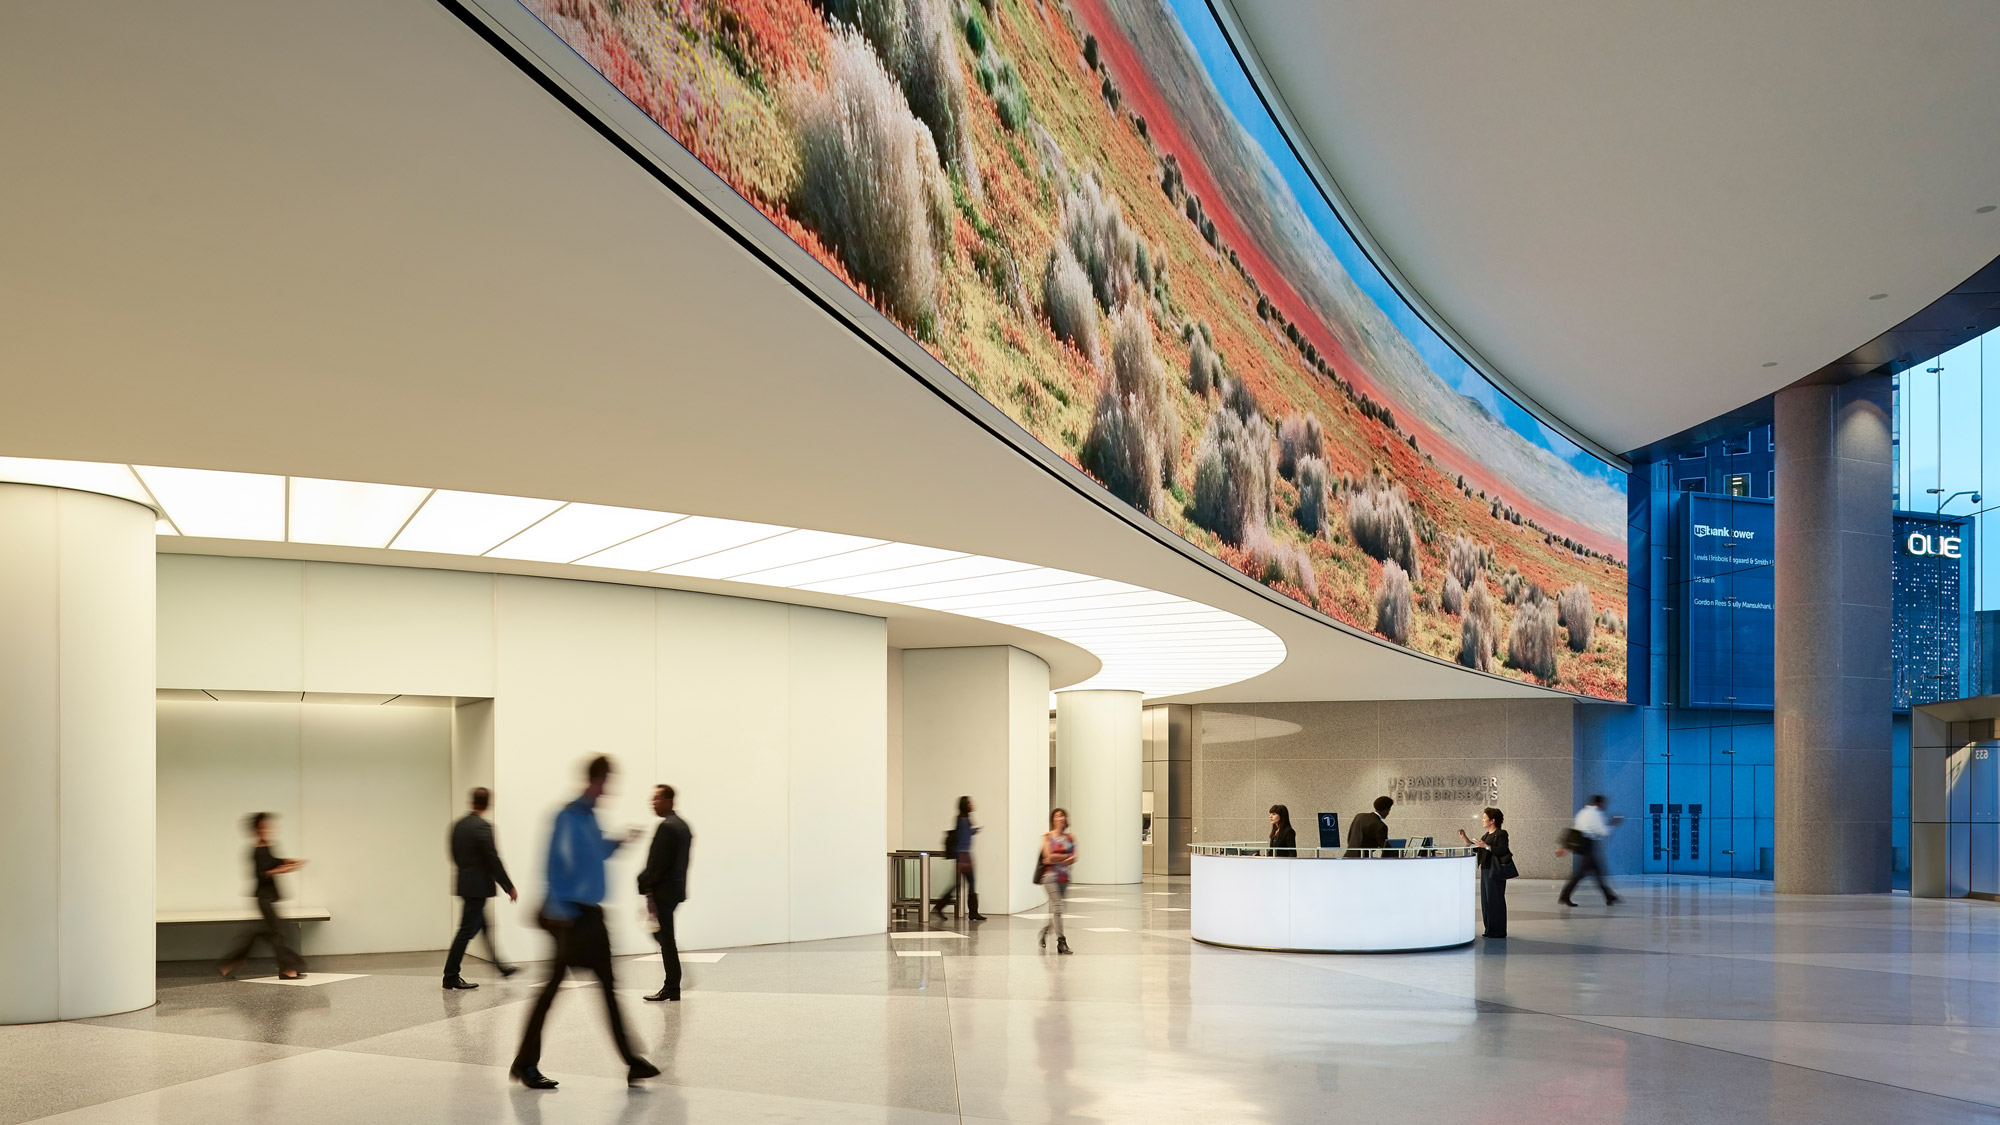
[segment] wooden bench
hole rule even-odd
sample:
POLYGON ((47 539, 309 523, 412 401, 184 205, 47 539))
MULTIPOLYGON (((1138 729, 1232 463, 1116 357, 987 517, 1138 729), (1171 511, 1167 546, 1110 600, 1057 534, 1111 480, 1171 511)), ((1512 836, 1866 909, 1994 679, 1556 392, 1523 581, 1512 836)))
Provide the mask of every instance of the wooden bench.
MULTIPOLYGON (((157 914, 156 923, 162 926, 241 923, 255 922, 261 918, 259 913, 254 907, 237 907, 212 910, 188 911, 162 911, 157 914)), ((299 922, 331 920, 330 910, 322 906, 280 904, 276 910, 281 920, 299 922)))

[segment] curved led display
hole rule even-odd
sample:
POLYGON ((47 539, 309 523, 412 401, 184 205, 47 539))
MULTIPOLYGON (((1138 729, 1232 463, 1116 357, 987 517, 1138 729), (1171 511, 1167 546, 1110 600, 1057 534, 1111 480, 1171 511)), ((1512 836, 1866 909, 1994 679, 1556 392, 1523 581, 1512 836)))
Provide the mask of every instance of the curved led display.
POLYGON ((1337 620, 1471 668, 1610 699, 1625 697, 1625 486, 1623 474, 1550 428, 1484 378, 1421 318, 1366 256, 1286 142, 1202 0, 521 0, 529 11, 679 144, 984 398, 1113 494, 1251 578, 1337 620))

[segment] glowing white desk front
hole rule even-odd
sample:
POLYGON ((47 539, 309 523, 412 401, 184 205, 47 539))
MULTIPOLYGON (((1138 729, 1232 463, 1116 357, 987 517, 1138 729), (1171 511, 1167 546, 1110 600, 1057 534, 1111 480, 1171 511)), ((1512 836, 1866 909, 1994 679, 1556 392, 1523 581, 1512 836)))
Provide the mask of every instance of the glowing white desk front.
POLYGON ((1193 939, 1218 945, 1279 951, 1320 952, 1394 952, 1444 948, 1470 943, 1475 934, 1476 858, 1466 849, 1450 849, 1436 856, 1345 859, 1340 852, 1302 849, 1299 858, 1246 854, 1255 845, 1197 845, 1191 863, 1191 927, 1193 939))

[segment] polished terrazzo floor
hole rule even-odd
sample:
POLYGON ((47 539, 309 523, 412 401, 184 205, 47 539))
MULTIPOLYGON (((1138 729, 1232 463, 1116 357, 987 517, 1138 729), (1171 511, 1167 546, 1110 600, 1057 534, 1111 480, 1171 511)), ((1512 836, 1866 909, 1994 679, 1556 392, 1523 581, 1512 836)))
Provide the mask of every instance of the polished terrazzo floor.
POLYGON ((1891 898, 1778 898, 1765 883, 1654 878, 1624 880, 1625 904, 1557 912, 1550 883, 1515 884, 1511 939, 1455 951, 1380 957, 1277 955, 1208 948, 1188 941, 1185 879, 1121 888, 1078 888, 1069 923, 1077 955, 1059 959, 1036 951, 1037 919, 995 917, 958 937, 873 937, 740 949, 690 968, 684 1003, 642 1003, 657 981, 656 958, 621 966, 626 1016, 664 1078, 628 1091, 590 991, 565 995, 552 1016, 543 1068, 563 1084, 550 1094, 509 1086, 504 1076, 537 974, 500 982, 478 964, 479 991, 443 993, 430 954, 315 959, 311 987, 212 982, 198 965, 164 965, 157 1007, 111 1018, 0 1029, 0 1122, 130 1123, 659 1122, 1370 1122, 1914 1122, 2000 1120, 2000 905, 1891 898))

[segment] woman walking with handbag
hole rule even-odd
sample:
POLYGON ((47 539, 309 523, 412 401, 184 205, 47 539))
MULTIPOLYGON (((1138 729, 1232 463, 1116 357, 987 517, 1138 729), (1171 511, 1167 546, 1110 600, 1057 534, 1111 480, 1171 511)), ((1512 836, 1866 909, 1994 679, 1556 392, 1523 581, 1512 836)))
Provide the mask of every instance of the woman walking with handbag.
POLYGON ((1067 811, 1058 807, 1051 812, 1051 829, 1043 838, 1037 878, 1046 888, 1049 920, 1040 933, 1039 945, 1045 951, 1051 929, 1057 937, 1057 954, 1071 954, 1063 929, 1063 911, 1071 865, 1075 862, 1077 852, 1074 837, 1069 833, 1067 811))
POLYGON ((1507 924, 1505 894, 1507 880, 1517 877, 1518 871, 1512 856, 1508 833, 1502 828, 1504 813, 1499 808, 1487 807, 1482 812, 1484 834, 1475 841, 1460 828, 1458 835, 1477 851, 1480 900, 1484 924, 1484 936, 1490 939, 1504 939, 1507 935, 1507 924))

